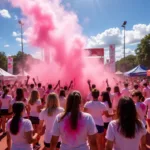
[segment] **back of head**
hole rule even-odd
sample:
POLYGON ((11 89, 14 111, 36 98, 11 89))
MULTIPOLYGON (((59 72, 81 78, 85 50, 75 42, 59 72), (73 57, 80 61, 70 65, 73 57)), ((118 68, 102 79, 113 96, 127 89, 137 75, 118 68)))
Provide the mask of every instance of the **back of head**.
POLYGON ((68 89, 68 87, 66 86, 64 86, 64 90, 67 91, 68 89))
POLYGON ((25 108, 24 104, 21 102, 16 102, 15 104, 14 102, 12 109, 13 107, 13 111, 14 115, 11 121, 10 126, 10 132, 15 135, 17 135, 17 134, 19 131, 20 124, 19 126, 20 122, 20 120, 22 116, 22 114, 25 108))
POLYGON ((4 91, 3 96, 2 94, 2 98, 6 98, 4 97, 9 93, 9 89, 5 88, 4 91))
POLYGON ((119 93, 120 95, 120 90, 118 86, 115 86, 114 89, 114 93, 119 93))
POLYGON ((112 108, 112 105, 109 94, 108 92, 104 91, 104 93, 103 91, 101 95, 102 97, 102 101, 104 102, 108 102, 109 108, 112 108))
POLYGON ((62 97, 66 97, 65 90, 61 89, 59 94, 60 98, 62 95, 62 97))
POLYGON ((135 91, 136 90, 139 88, 138 84, 135 84, 134 87, 135 91))
POLYGON ((141 130, 142 129, 142 125, 140 121, 138 119, 136 110, 135 105, 132 99, 127 97, 123 97, 125 98, 121 98, 118 105, 117 110, 117 117, 119 122, 117 123, 119 123, 118 130, 121 134, 127 138, 134 138, 137 131, 141 130))
POLYGON ((46 108, 48 111, 48 116, 52 116, 54 111, 59 107, 59 102, 58 97, 56 93, 50 93, 47 98, 47 103, 46 108))
POLYGON ((107 92, 111 92, 111 87, 107 87, 106 90, 107 92))
POLYGON ((144 83, 143 86, 146 87, 147 87, 147 83, 144 83))
POLYGON ((95 89, 92 90, 92 95, 93 99, 98 99, 100 94, 99 90, 95 89))
POLYGON ((69 112, 70 114, 70 125, 72 129, 73 130, 77 129, 78 122, 79 116, 80 118, 79 112, 80 112, 81 96, 79 92, 78 91, 74 91, 72 92, 68 95, 66 106, 65 111, 65 112, 62 116, 60 122, 69 112))
POLYGON ((41 83, 38 83, 38 88, 41 88, 42 84, 41 86, 41 83))
POLYGON ((37 90, 33 90, 31 93, 31 96, 29 102, 31 105, 35 105, 34 104, 39 98, 39 94, 37 90))
POLYGON ((128 83, 125 83, 124 86, 126 88, 128 88, 128 83))
POLYGON ((133 92, 132 95, 133 96, 137 96, 138 97, 140 102, 143 102, 145 99, 141 91, 137 90, 133 92))
POLYGON ((34 84, 31 84, 30 87, 32 90, 34 88, 34 84))
POLYGON ((96 85, 94 84, 92 84, 92 89, 95 89, 96 87, 96 85))
POLYGON ((24 92, 22 88, 17 88, 16 93, 16 101, 20 101, 24 100, 24 92))
POLYGON ((52 84, 49 84, 48 87, 49 90, 53 89, 52 88, 52 84))

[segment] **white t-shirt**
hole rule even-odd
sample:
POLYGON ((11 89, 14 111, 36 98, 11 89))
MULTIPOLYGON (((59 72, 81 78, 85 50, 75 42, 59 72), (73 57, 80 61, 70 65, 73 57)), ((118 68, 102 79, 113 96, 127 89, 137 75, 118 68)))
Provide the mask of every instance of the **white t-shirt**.
POLYGON ((139 146, 141 141, 141 137, 144 135, 146 135, 146 130, 143 124, 143 129, 135 134, 135 138, 127 138, 122 135, 118 130, 118 124, 116 120, 113 121, 112 120, 109 124, 108 129, 106 135, 106 139, 110 141, 113 141, 114 142, 113 149, 111 150, 139 150, 139 146))
POLYGON ((39 98, 33 105, 29 104, 30 108, 30 116, 35 117, 39 117, 39 112, 37 111, 37 107, 42 105, 41 102, 41 100, 39 98))
POLYGON ((9 131, 12 141, 12 146, 11 150, 33 150, 32 145, 33 144, 28 144, 28 143, 25 137, 24 133, 26 132, 33 131, 33 129, 31 121, 27 119, 23 119, 22 117, 21 122, 21 123, 19 131, 17 134, 18 135, 15 135, 11 134, 10 129, 10 124, 12 119, 11 119, 7 122, 6 129, 8 133, 9 131))
POLYGON ((84 105, 85 106, 83 107, 88 109, 88 114, 89 112, 92 116, 94 120, 96 125, 103 126, 104 124, 102 117, 103 112, 108 110, 107 109, 106 107, 102 102, 98 101, 90 101, 88 102, 84 105))
POLYGON ((10 104, 12 100, 12 96, 10 95, 6 95, 5 98, 2 98, 2 96, 0 96, 0 100, 2 103, 1 109, 9 109, 10 104))
POLYGON ((150 98, 150 89, 147 87, 143 89, 143 93, 146 93, 146 97, 144 98, 150 98))
POLYGON ((43 98, 44 96, 45 90, 42 88, 37 88, 38 93, 39 91, 40 98, 43 98))
MULTIPOLYGON (((16 101, 17 103, 16 99, 13 99, 10 103, 11 107, 16 101)), ((23 117, 28 117, 27 111, 25 110, 23 114, 23 117)), ((23 102, 26 107, 27 105, 27 100, 23 101, 20 102, 23 102)))
POLYGON ((81 116, 79 120, 78 121, 78 126, 76 130, 72 130, 70 124, 70 119, 69 121, 70 114, 67 115, 64 119, 60 121, 61 115, 62 114, 57 115, 56 119, 54 123, 53 130, 52 132, 53 136, 60 136, 62 140, 62 144, 60 150, 90 150, 88 146, 87 145, 87 136, 89 135, 93 135, 97 133, 97 129, 96 129, 94 121, 91 115, 86 113, 81 113, 81 116))
MULTIPOLYGON (((107 101, 106 101, 104 102, 103 102, 106 107, 109 114, 112 114, 113 113, 113 109, 111 107, 110 109, 107 101)), ((112 119, 112 117, 107 117, 104 115, 103 114, 102 118, 104 122, 105 123, 109 123, 112 119)))
POLYGON ((144 104, 148 107, 147 118, 148 119, 150 119, 150 98, 147 98, 144 102, 144 104))
POLYGON ((124 88, 121 93, 122 95, 122 97, 130 97, 131 95, 131 94, 128 88, 124 88))
POLYGON ((117 93, 114 93, 113 97, 112 106, 114 110, 116 110, 120 99, 121 98, 121 94, 117 93))
POLYGON ((139 102, 135 103, 135 104, 138 116, 141 121, 143 121, 143 122, 146 126, 146 122, 145 117, 147 109, 145 104, 141 102, 139 102))
POLYGON ((63 108, 67 107, 66 106, 66 98, 64 97, 59 97, 60 106, 63 108))
POLYGON ((44 142, 49 143, 51 140, 52 134, 52 130, 53 124, 56 118, 56 117, 58 114, 63 112, 64 110, 64 109, 60 107, 56 109, 52 116, 48 116, 48 113, 46 109, 41 112, 39 116, 40 120, 44 120, 46 127, 45 133, 44 136, 44 142))

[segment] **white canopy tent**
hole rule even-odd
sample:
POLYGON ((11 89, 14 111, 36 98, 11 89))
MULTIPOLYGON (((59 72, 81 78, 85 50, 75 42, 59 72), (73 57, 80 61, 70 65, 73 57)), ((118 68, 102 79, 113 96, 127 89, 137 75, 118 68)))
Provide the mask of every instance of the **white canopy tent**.
POLYGON ((11 80, 16 79, 16 76, 11 74, 0 68, 0 80, 11 80))

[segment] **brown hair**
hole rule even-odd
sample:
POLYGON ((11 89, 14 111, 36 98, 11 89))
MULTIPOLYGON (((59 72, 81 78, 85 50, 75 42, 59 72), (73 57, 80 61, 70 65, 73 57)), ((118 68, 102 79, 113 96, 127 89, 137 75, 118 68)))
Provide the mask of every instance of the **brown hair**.
POLYGON ((71 113, 70 118, 70 124, 72 129, 75 130, 77 129, 78 121, 80 116, 79 112, 80 114, 80 112, 81 96, 79 92, 78 91, 74 91, 70 93, 67 99, 67 101, 65 111, 63 115, 61 116, 60 121, 64 119, 66 115, 67 116, 70 112, 71 113))
POLYGON ((52 116, 54 112, 59 106, 59 102, 58 97, 56 93, 52 93, 48 95, 47 100, 46 109, 44 110, 47 110, 48 114, 48 116, 52 116))
POLYGON ((39 94, 37 90, 33 90, 31 93, 31 98, 30 96, 29 104, 34 105, 34 104, 39 98, 39 94))

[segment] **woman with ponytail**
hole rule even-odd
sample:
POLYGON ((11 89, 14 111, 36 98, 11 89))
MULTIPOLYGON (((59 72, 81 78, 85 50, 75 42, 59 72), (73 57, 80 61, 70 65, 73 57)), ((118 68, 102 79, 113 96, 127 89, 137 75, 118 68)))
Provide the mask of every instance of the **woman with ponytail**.
POLYGON ((7 88, 5 90, 4 88, 4 93, 3 93, 1 97, 0 95, 0 114, 2 118, 2 129, 5 135, 6 133, 5 132, 5 128, 6 120, 7 120, 9 116, 9 112, 10 104, 12 100, 12 96, 7 94, 10 92, 9 91, 7 88))
POLYGON ((146 126, 146 119, 145 119, 147 108, 145 104, 143 103, 145 99, 142 93, 143 92, 138 91, 134 91, 132 94, 132 98, 135 104, 139 119, 142 121, 143 121, 143 122, 146 126))
POLYGON ((107 143, 106 141, 106 146, 105 150, 146 150, 146 130, 144 124, 138 119, 138 115, 136 111, 136 108, 132 99, 128 97, 124 97, 119 100, 119 104, 118 105, 116 115, 117 113, 117 118, 109 123, 108 128, 106 135, 107 143))
POLYGON ((94 150, 98 150, 97 148, 96 139, 96 135, 97 131, 95 126, 94 121, 91 115, 86 113, 83 113, 80 108, 81 108, 81 101, 82 101, 80 93, 77 91, 72 91, 68 96, 66 105, 65 112, 58 115, 57 116, 54 123, 53 127, 52 134, 53 135, 51 141, 50 150, 55 150, 59 137, 61 137, 62 141, 62 143, 60 149, 61 150, 90 150, 90 149, 94 150), (88 147, 87 142, 87 138, 89 141, 90 147, 88 147))
POLYGON ((23 114, 25 110, 25 107, 23 102, 15 102, 12 107, 14 115, 13 118, 8 121, 6 126, 7 134, 7 142, 8 150, 33 150, 32 143, 36 142, 38 136, 36 133, 33 137, 33 128, 30 120, 26 119, 23 118, 23 114), (12 140, 12 145, 11 143, 12 140))
POLYGON ((27 101, 24 96, 24 92, 22 88, 17 88, 16 92, 16 96, 11 102, 11 106, 9 112, 12 112, 12 107, 15 102, 23 102, 25 106, 25 110, 23 116, 24 118, 28 118, 29 114, 29 109, 27 103, 27 101))
MULTIPOLYGON (((60 113, 64 112, 64 109, 60 107, 59 108, 59 103, 58 96, 54 93, 52 93, 48 95, 47 100, 46 108, 40 113, 40 118, 39 133, 42 133, 43 127, 45 123, 46 129, 44 135, 44 141, 45 149, 43 150, 49 150, 50 146, 51 136, 52 138, 52 132, 51 134, 52 130, 53 124, 57 115, 60 113)), ((60 147, 60 139, 57 144, 56 149, 59 149, 60 147)))

